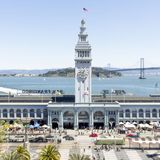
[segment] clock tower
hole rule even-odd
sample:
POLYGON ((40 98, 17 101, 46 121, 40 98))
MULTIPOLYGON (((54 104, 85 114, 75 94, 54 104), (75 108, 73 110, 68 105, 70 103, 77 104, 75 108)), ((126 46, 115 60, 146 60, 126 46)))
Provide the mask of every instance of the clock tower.
POLYGON ((91 47, 88 41, 87 40, 88 35, 85 31, 86 29, 84 20, 82 20, 81 22, 80 33, 78 34, 79 40, 78 38, 78 42, 75 48, 75 103, 90 103, 92 102, 91 95, 91 78, 92 74, 91 61, 92 61, 91 54, 91 47))

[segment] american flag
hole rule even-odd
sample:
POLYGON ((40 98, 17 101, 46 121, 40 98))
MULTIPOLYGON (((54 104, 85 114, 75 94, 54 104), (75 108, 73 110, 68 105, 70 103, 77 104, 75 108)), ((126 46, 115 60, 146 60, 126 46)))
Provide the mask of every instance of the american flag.
POLYGON ((84 8, 83 7, 83 11, 88 12, 88 9, 84 8))

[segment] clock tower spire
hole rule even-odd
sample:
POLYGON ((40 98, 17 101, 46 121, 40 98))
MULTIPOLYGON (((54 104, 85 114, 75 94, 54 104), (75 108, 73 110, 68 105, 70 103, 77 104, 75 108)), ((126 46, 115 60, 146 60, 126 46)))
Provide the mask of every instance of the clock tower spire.
POLYGON ((78 35, 79 38, 77 44, 75 48, 75 103, 90 103, 92 102, 91 95, 91 81, 92 69, 91 64, 92 60, 91 55, 91 47, 88 41, 87 40, 88 35, 86 32, 85 22, 83 19, 81 22, 80 32, 78 35))

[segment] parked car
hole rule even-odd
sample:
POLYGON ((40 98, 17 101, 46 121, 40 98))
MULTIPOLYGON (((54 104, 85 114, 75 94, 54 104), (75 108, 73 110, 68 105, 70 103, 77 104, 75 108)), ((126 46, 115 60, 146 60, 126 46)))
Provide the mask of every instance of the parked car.
POLYGON ((65 140, 73 140, 75 139, 71 136, 67 135, 63 137, 65 140))
POLYGON ((32 138, 28 141, 33 142, 47 142, 46 138, 40 136, 38 137, 32 138))
POLYGON ((130 137, 135 137, 133 138, 139 137, 139 134, 137 133, 129 133, 125 136, 130 137))
POLYGON ((13 136, 13 135, 8 138, 9 142, 24 142, 24 136, 22 135, 17 135, 13 136))
POLYGON ((95 133, 93 133, 88 136, 90 137, 97 137, 99 136, 95 133))

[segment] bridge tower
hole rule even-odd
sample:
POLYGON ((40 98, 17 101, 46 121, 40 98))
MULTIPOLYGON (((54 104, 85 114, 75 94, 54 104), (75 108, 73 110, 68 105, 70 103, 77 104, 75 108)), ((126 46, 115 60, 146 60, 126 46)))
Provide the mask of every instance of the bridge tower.
POLYGON ((139 79, 145 79, 144 66, 144 58, 140 58, 140 75, 139 79))

